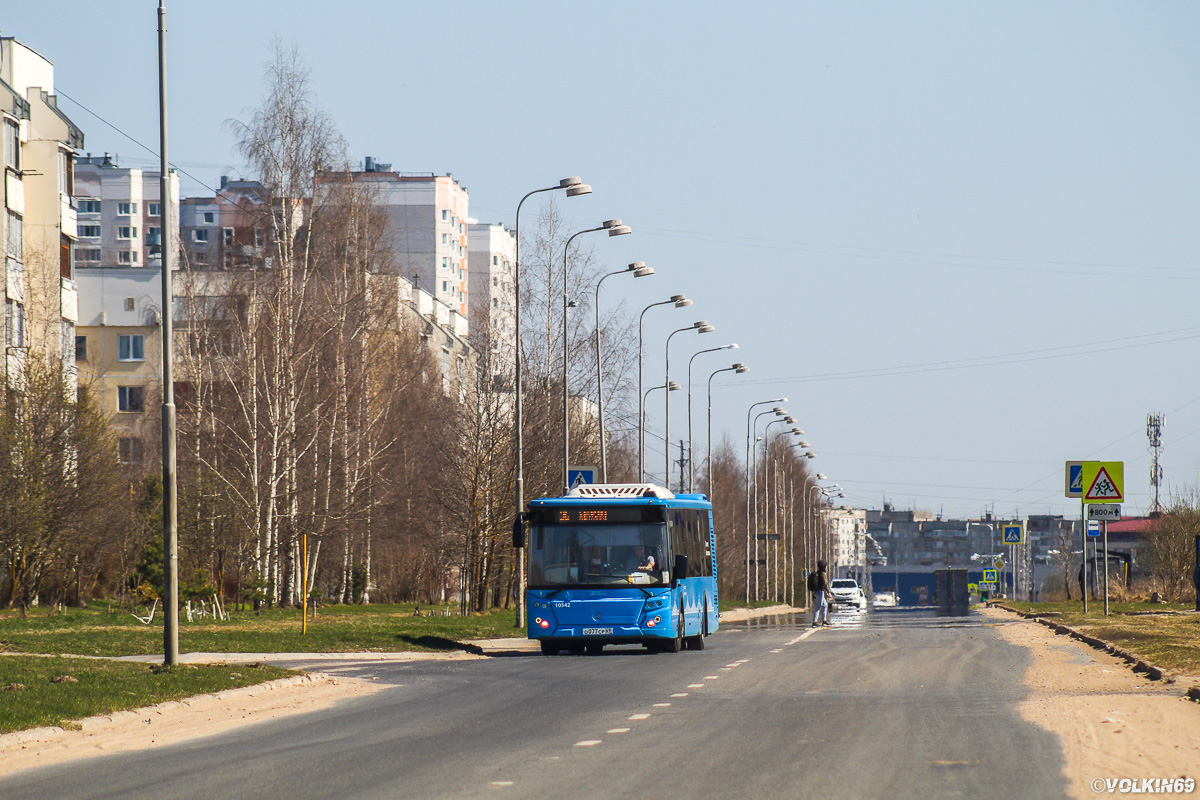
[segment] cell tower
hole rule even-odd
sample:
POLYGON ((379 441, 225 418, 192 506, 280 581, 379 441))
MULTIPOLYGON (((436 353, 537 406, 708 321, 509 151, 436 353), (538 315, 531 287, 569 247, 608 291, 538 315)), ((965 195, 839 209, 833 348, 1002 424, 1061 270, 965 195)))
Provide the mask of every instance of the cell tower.
POLYGON ((1162 440, 1161 436, 1164 418, 1163 414, 1155 412, 1147 415, 1147 435, 1150 445, 1152 456, 1150 471, 1150 481, 1153 499, 1152 511, 1157 512, 1163 510, 1160 501, 1160 489, 1163 473, 1160 461, 1162 446, 1162 440))

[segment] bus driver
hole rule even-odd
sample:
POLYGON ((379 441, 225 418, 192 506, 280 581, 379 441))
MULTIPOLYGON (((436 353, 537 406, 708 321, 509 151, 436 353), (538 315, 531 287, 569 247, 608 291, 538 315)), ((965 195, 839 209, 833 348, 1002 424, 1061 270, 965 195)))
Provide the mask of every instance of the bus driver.
POLYGON ((633 548, 633 557, 630 568, 630 572, 653 572, 656 567, 656 561, 653 555, 646 552, 646 548, 642 545, 635 545, 633 548))

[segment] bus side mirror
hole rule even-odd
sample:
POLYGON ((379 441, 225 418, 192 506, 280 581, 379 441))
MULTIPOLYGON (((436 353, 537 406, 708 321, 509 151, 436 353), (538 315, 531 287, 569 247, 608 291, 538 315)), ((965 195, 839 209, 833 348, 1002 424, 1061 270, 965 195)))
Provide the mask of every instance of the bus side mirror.
POLYGON ((676 554, 674 558, 673 570, 672 575, 675 582, 686 577, 687 573, 688 557, 684 554, 676 554))
POLYGON ((512 531, 512 541, 514 549, 522 549, 525 545, 525 515, 519 511, 514 519, 512 531))

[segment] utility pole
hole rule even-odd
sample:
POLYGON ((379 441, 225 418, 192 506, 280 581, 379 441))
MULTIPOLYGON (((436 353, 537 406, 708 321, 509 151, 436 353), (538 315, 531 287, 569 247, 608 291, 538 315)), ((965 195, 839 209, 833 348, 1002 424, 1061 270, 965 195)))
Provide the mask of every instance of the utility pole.
POLYGON ((160 190, 162 286, 161 318, 163 395, 162 412, 163 547, 164 555, 163 597, 164 611, 164 666, 174 666, 178 660, 178 555, 176 455, 176 411, 173 395, 173 294, 171 260, 172 230, 170 178, 168 152, 166 67, 165 58, 165 15, 164 0, 159 0, 158 19, 160 141, 160 190))
POLYGON ((681 438, 679 445, 679 450, 680 454, 678 462, 680 471, 679 473, 680 477, 679 488, 680 492, 683 492, 686 485, 685 482, 685 474, 687 461, 687 457, 685 453, 685 440, 681 438))

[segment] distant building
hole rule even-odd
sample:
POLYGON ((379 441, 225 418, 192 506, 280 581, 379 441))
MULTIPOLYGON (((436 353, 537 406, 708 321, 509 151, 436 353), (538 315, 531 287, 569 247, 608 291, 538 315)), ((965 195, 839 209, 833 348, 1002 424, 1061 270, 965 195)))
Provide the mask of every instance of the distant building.
MULTIPOLYGON (((469 293, 471 305, 471 325, 487 324, 487 331, 473 331, 476 341, 490 340, 489 344, 501 358, 504 365, 511 364, 515 338, 515 235, 504 225, 468 222, 468 237, 469 293)), ((494 374, 500 374, 503 370, 495 369, 494 374)))
POLYGON ((4 363, 6 385, 12 388, 30 351, 61 364, 72 386, 75 379, 75 325, 77 318, 77 293, 74 278, 74 251, 77 239, 77 218, 73 198, 73 160, 84 141, 83 133, 57 106, 52 62, 12 37, 0 37, 0 117, 4 140, 4 196, 5 218, 3 228, 5 315, 4 363))
MULTIPOLYGON (((76 159, 75 194, 77 199, 79 242, 74 256, 77 268, 161 268, 162 228, 160 190, 162 173, 138 168, 121 168, 116 155, 88 156, 76 159)), ((172 219, 178 221, 179 192, 177 175, 171 174, 172 219)))
POLYGON ((348 179, 370 188, 374 193, 373 202, 381 208, 388 220, 389 240, 386 244, 392 258, 395 272, 410 280, 415 285, 466 319, 469 309, 467 224, 469 197, 467 190, 450 174, 392 172, 390 164, 382 164, 367 156, 362 170, 345 173, 324 173, 318 176, 318 185, 348 179))
POLYGON ((187 265, 194 270, 220 269, 249 269, 268 265, 267 247, 274 225, 267 192, 259 182, 235 180, 222 176, 219 191, 212 197, 189 197, 182 201, 179 218, 181 245, 187 265))

